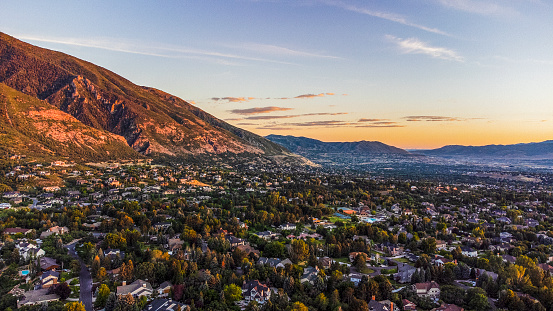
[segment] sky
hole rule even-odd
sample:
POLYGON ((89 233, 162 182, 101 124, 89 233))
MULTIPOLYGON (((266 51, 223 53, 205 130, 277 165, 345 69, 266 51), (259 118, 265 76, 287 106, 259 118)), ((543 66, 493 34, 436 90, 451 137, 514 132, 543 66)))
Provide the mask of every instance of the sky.
POLYGON ((553 139, 553 2, 542 0, 304 0, 92 1, 42 1, 2 0, 0 4, 0 31, 32 44, 66 53, 107 68, 137 84, 154 87, 173 94, 234 125, 261 135, 277 134, 309 137, 326 141, 378 141, 406 149, 439 147, 453 144, 476 145, 536 142, 553 139))

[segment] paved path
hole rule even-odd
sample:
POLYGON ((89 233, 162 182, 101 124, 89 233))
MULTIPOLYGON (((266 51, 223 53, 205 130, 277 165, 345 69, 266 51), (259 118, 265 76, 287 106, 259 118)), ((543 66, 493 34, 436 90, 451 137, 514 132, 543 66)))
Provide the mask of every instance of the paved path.
POLYGON ((84 263, 81 258, 78 257, 75 250, 75 246, 78 242, 78 239, 65 246, 68 250, 69 255, 79 260, 81 264, 81 269, 79 277, 80 279, 80 297, 79 301, 83 303, 85 307, 86 311, 93 311, 92 296, 92 278, 90 273, 87 267, 84 263))

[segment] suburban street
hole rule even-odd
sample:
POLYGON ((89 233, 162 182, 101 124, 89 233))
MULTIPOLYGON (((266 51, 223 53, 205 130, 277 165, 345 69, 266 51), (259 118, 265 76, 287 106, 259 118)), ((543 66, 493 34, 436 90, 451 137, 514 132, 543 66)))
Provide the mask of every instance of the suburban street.
POLYGON ((80 281, 80 300, 84 304, 86 311, 93 311, 92 296, 92 280, 91 275, 87 267, 81 259, 77 255, 75 250, 75 246, 78 242, 78 240, 70 243, 65 246, 68 250, 69 255, 79 260, 81 264, 81 269, 79 277, 80 281))

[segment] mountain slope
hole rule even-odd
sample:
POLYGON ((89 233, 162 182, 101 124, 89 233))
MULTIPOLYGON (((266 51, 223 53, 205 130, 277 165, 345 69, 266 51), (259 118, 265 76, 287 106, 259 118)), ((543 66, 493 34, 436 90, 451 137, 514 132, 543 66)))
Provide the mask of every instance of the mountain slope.
POLYGON ((231 154, 249 156, 293 156, 284 148, 257 135, 235 127, 222 121, 181 99, 156 89, 136 85, 115 73, 93 64, 65 54, 37 47, 18 40, 0 32, 0 82, 19 91, 47 102, 65 112, 70 114, 88 126, 122 136, 133 149, 145 155, 167 157, 207 156, 231 154))
POLYGON ((417 153, 421 153, 426 155, 439 156, 455 156, 478 157, 514 158, 553 158, 553 140, 543 142, 507 145, 466 146, 456 145, 450 145, 431 150, 418 150, 417 153))
POLYGON ((123 137, 111 133, 86 126, 72 116, 43 101, 24 94, 0 83, 0 154, 4 155, 23 154, 33 157, 45 158, 52 157, 66 157, 72 159, 86 161, 108 160, 123 158, 137 158, 141 156, 127 145, 123 137))
POLYGON ((409 152, 402 149, 384 144, 380 142, 374 141, 342 142, 324 142, 314 139, 302 137, 275 135, 270 135, 265 138, 277 143, 291 151, 304 156, 314 153, 335 153, 347 155, 349 156, 353 154, 366 155, 384 155, 388 154, 401 155, 409 155, 409 152))

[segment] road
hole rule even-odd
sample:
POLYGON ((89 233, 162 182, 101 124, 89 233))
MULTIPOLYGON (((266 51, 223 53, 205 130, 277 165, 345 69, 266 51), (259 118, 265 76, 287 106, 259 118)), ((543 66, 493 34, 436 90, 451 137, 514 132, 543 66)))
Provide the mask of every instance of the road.
POLYGON ((81 264, 81 269, 79 277, 80 279, 80 297, 79 301, 83 303, 85 307, 86 311, 93 311, 92 296, 92 278, 90 273, 87 267, 82 260, 76 253, 75 246, 79 241, 74 241, 69 244, 65 245, 68 250, 69 255, 79 260, 81 264))

